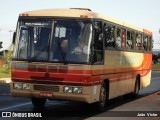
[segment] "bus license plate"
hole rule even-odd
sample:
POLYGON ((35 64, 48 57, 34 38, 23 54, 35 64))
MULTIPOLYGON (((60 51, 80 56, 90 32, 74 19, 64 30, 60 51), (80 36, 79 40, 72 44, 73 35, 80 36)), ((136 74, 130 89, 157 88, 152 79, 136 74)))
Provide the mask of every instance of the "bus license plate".
POLYGON ((40 96, 47 97, 52 97, 54 95, 50 92, 40 92, 40 96))

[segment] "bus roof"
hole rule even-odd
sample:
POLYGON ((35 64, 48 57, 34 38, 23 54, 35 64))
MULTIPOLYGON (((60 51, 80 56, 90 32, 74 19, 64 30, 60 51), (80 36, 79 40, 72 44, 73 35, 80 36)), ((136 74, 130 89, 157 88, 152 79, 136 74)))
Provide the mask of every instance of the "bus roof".
POLYGON ((51 9, 37 10, 25 12, 22 13, 18 16, 45 16, 52 17, 50 16, 63 17, 74 17, 79 18, 77 17, 82 18, 98 18, 106 20, 117 24, 137 30, 141 32, 145 32, 144 33, 152 35, 152 32, 148 31, 150 30, 143 29, 133 25, 127 23, 123 21, 118 20, 111 17, 107 16, 104 15, 99 13, 93 12, 89 9, 85 8, 84 9, 82 8, 73 8, 71 9, 51 9))

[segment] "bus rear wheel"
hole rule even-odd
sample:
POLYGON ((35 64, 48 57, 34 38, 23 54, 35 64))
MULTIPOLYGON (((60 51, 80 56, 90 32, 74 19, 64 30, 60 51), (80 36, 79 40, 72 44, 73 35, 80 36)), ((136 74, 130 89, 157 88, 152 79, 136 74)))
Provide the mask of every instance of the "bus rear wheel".
POLYGON ((45 105, 46 101, 46 99, 38 98, 31 98, 32 103, 34 107, 39 108, 43 107, 45 105))
POLYGON ((135 98, 137 97, 140 89, 140 80, 138 76, 137 75, 135 85, 133 95, 134 99, 135 98))

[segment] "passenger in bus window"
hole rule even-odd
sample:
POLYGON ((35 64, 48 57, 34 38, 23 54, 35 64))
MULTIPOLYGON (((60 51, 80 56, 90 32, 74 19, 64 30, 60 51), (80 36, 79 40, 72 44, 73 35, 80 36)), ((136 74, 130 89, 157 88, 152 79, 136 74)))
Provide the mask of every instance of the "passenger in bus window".
POLYGON ((142 35, 138 34, 136 36, 136 46, 137 50, 141 50, 141 36, 142 35))
POLYGON ((116 47, 119 48, 121 48, 121 43, 122 45, 121 40, 121 31, 122 30, 118 29, 117 30, 116 43, 116 47))
POLYGON ((122 29, 122 34, 121 32, 122 36, 121 34, 122 40, 122 49, 125 49, 126 44, 125 46, 126 40, 126 30, 124 29, 122 29))
POLYGON ((106 27, 105 32, 106 32, 105 35, 105 41, 106 47, 114 49, 113 48, 115 47, 114 34, 115 27, 108 27, 110 26, 106 27))
POLYGON ((147 51, 147 45, 148 37, 146 36, 144 36, 143 46, 145 51, 147 51))
POLYGON ((127 31, 127 40, 126 45, 127 49, 131 49, 132 48, 132 44, 131 35, 130 31, 127 31))

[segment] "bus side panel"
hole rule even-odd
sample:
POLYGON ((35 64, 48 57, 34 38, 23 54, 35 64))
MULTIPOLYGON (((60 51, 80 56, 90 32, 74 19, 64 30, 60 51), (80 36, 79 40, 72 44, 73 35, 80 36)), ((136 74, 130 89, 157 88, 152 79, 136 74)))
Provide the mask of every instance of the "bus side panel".
POLYGON ((129 87, 128 92, 129 93, 134 91, 135 84, 136 80, 136 76, 139 75, 141 76, 143 68, 143 63, 145 59, 144 60, 144 56, 143 53, 129 52, 124 52, 125 55, 124 55, 126 59, 126 79, 128 79, 126 85, 127 83, 129 87))
POLYGON ((147 70, 147 72, 148 74, 144 76, 143 76, 139 79, 141 79, 141 85, 140 89, 147 87, 150 83, 151 79, 151 70, 147 70))
POLYGON ((100 90, 101 88, 102 81, 104 78, 104 74, 103 76, 104 72, 104 68, 103 70, 104 66, 105 65, 93 65, 92 68, 92 76, 93 74, 92 79, 93 84, 92 88, 91 99, 92 103, 95 102, 99 101, 100 90))
POLYGON ((152 54, 149 53, 147 54, 148 53, 144 54, 143 69, 143 71, 141 75, 141 89, 147 87, 150 83, 151 79, 151 75, 152 61, 152 54))
POLYGON ((116 92, 115 92, 117 87, 117 83, 115 77, 116 76, 112 73, 115 73, 115 67, 117 63, 116 64, 117 60, 116 62, 117 56, 116 58, 118 51, 105 50, 104 61, 104 68, 105 78, 103 79, 108 79, 109 81, 109 99, 113 98, 115 96, 116 92))

